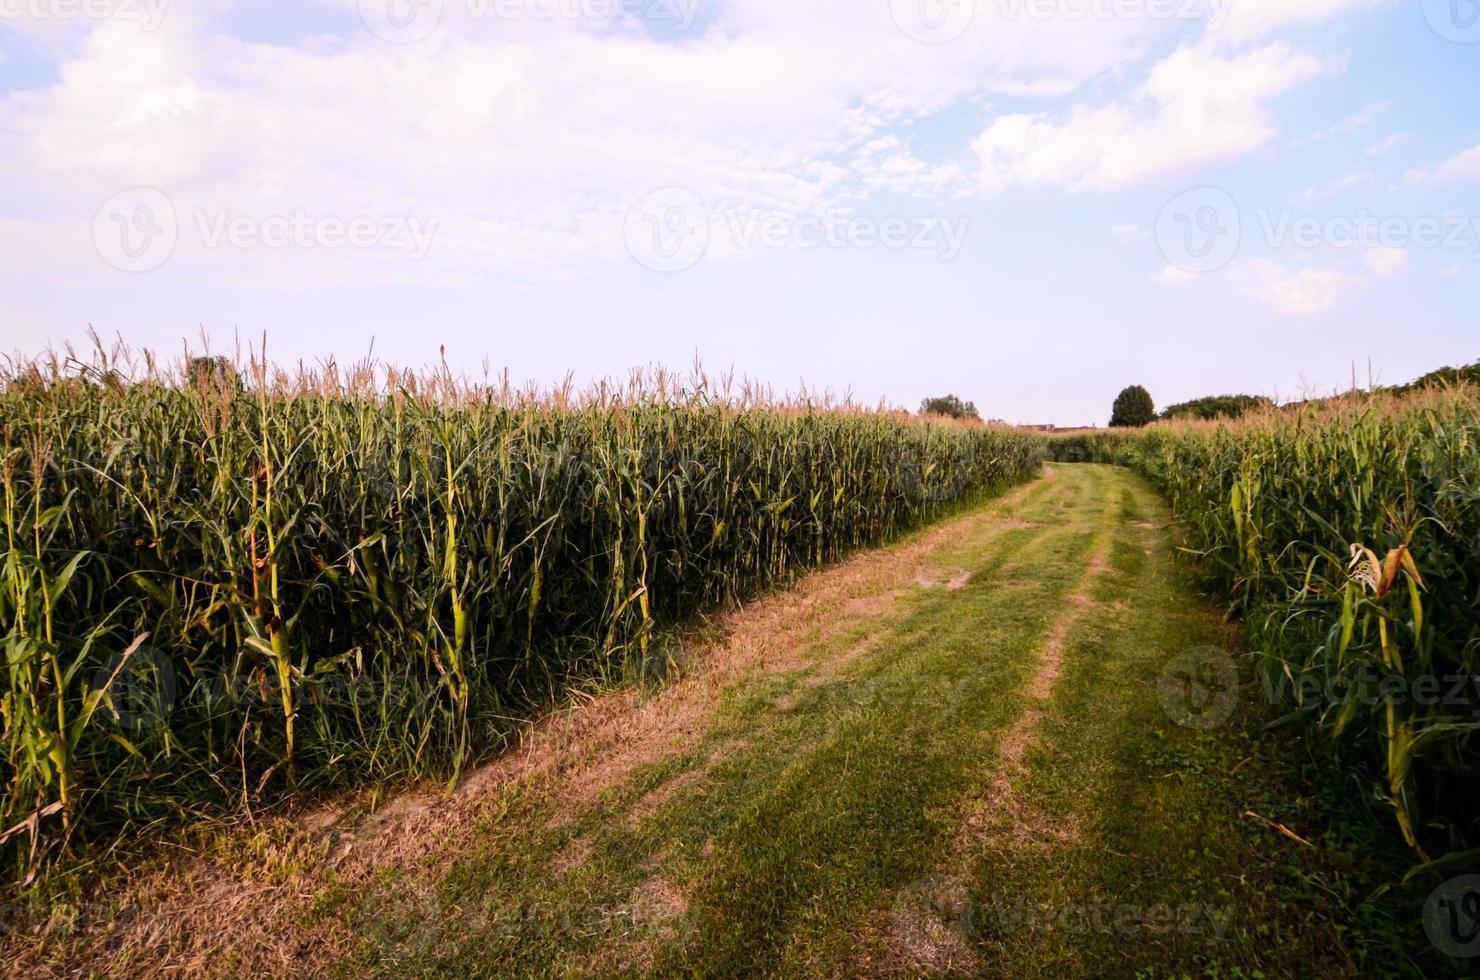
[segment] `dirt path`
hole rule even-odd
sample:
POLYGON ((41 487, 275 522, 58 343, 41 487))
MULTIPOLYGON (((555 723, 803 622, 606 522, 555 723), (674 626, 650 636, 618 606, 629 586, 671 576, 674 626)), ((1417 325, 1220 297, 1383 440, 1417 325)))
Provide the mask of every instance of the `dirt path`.
POLYGON ((1161 710, 1155 683, 1174 656, 1227 638, 1175 566, 1163 509, 1147 486, 1120 470, 1076 465, 890 548, 866 554, 724 619, 719 639, 684 652, 682 677, 656 693, 615 692, 532 726, 521 748, 473 775, 454 793, 412 793, 369 812, 368 801, 272 823, 138 873, 84 909, 75 931, 4 943, 11 963, 32 973, 451 975, 1120 975, 1238 971, 1351 973, 1354 964, 1337 924, 1310 901, 1329 868, 1243 815, 1252 800, 1296 823, 1299 797, 1276 783, 1277 748, 1251 740, 1237 718, 1207 732, 1177 728, 1161 710), (1266 922, 1282 922, 1286 943, 1265 940, 1266 922))

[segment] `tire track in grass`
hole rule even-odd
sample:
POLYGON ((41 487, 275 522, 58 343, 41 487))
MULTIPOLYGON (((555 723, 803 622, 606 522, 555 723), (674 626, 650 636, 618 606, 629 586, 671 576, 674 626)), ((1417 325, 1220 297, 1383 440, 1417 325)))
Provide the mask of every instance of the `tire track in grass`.
POLYGON ((1026 844, 1034 840, 1072 841, 1077 833, 1073 822, 1041 809, 1017 787, 1025 773, 1024 756, 1040 742, 1042 723, 1063 672, 1066 648, 1072 634, 1087 617, 1098 613, 1093 592, 1109 570, 1114 531, 1110 524, 1119 508, 1100 499, 1106 488, 1102 473, 1086 481, 1096 509, 1086 529, 1092 542, 1082 570, 1033 652, 1034 671, 1027 687, 1025 709, 996 735, 995 757, 985 768, 985 780, 974 794, 951 801, 950 807, 962 815, 944 858, 930 876, 897 895, 887 915, 876 914, 860 944, 871 971, 910 975, 922 972, 976 974, 983 966, 968 934, 957 926, 977 884, 972 861, 983 840, 996 837, 1026 844))
POLYGON ((1268 708, 1250 697, 1224 724, 1205 731, 1178 728, 1157 701, 1156 680, 1171 658, 1192 647, 1239 649, 1237 634, 1200 598, 1170 549, 1165 505, 1147 483, 1129 474, 1121 474, 1128 496, 1109 573, 1099 587, 1105 615, 1077 629, 1068 647, 1066 676, 1046 721, 1043 748, 1030 754, 1024 785, 1045 811, 1073 814, 1079 832, 1073 841, 1029 851, 987 847, 976 858, 984 884, 976 893, 978 949, 987 976, 1287 976, 1346 977, 1385 973, 1366 961, 1361 915, 1341 902, 1343 858, 1284 839, 1242 817, 1251 807, 1287 822, 1315 841, 1299 783, 1282 781, 1293 769, 1288 746, 1263 730, 1268 708))
MULTIPOLYGON (((1186 816, 1137 798, 1148 786, 1133 787, 1125 772, 1157 739, 1156 728, 1167 723, 1155 703, 1153 680, 1167 656, 1184 646, 1223 638, 1219 622, 1173 574, 1162 522, 1144 519, 1161 508, 1150 489, 1126 475, 1109 573, 1097 583, 1099 617, 1079 624, 1066 647, 1068 678, 1048 711, 1042 748, 1024 769, 1021 783, 1043 813, 1060 814, 1076 833, 1025 848, 1000 840, 986 842, 974 857, 978 868, 991 868, 994 877, 975 889, 977 946, 985 975, 1134 975, 1148 959, 1184 970, 1203 952, 1197 943, 1141 929, 1139 922, 1116 933, 1119 910, 1139 911, 1162 903, 1175 912, 1184 877, 1200 872, 1187 847, 1200 836, 1186 816), (1154 884, 1146 863, 1162 862, 1171 878, 1154 884), (1167 839, 1186 832, 1190 839, 1166 848, 1167 839)), ((1188 797, 1201 810, 1214 800, 1188 797)), ((1237 866, 1240 860, 1230 853, 1228 866, 1237 866)))

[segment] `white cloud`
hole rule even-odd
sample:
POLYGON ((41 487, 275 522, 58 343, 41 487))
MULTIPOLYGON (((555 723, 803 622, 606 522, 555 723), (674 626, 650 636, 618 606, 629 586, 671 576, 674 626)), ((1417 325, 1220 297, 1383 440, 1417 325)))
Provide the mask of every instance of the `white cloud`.
POLYGON ((1197 278, 1198 274, 1194 273, 1175 265, 1169 264, 1159 273, 1152 277, 1152 281, 1159 284, 1170 285, 1180 284, 1197 278))
POLYGON ((1404 176, 1409 185, 1439 185, 1455 183, 1480 178, 1480 146, 1476 146, 1457 155, 1433 167, 1425 169, 1409 169, 1404 176))
POLYGON ((1369 186, 1375 183, 1375 175, 1370 172, 1360 171, 1343 175, 1325 188, 1307 187, 1302 196, 1307 200, 1315 200, 1331 197, 1344 190, 1348 190, 1356 187, 1369 186))
POLYGON ((1462 274, 1466 271, 1466 267, 1462 265, 1454 265, 1442 269, 1437 275, 1438 278, 1451 278, 1456 277, 1462 274))
POLYGON ((1151 235, 1149 230, 1138 224, 1127 224, 1125 225, 1117 225, 1112 228, 1112 234, 1117 241, 1127 244, 1136 243, 1150 239, 1151 235))
POLYGON ((1364 155, 1370 158, 1385 154, 1400 144, 1407 138, 1407 134, 1399 132, 1391 134, 1381 141, 1367 148, 1364 155))
MULTIPOLYGON (((444 30, 414 45, 386 44, 364 32, 291 45, 248 44, 207 27, 233 0, 174 2, 156 32, 123 22, 67 30, 57 41, 59 80, 49 87, 0 94, 0 206, 35 217, 55 245, 55 276, 83 283, 104 272, 87 234, 98 206, 120 189, 146 184, 167 191, 186 220, 197 208, 267 217, 299 209, 326 216, 417 215, 438 219, 434 261, 412 267, 399 255, 304 255, 291 249, 240 255, 205 250, 183 236, 173 268, 213 281, 276 285, 355 278, 369 262, 386 278, 439 284, 573 276, 594 263, 627 261, 621 230, 630 205, 656 188, 691 187, 713 208, 758 208, 794 214, 860 208, 882 193, 942 200, 1007 185, 1112 186, 1239 156, 1272 139, 1269 101, 1335 64, 1279 43, 1239 54, 1207 44, 1179 49, 1147 70, 1147 57, 1188 26, 1144 17, 1082 21, 1006 17, 1000 4, 980 4, 972 30, 951 45, 917 44, 897 30, 886 2, 859 6, 856 0, 736 0, 714 7, 708 27, 669 43, 625 24, 574 19, 472 20, 468 4, 448 3, 444 30), (1032 113, 998 117, 968 153, 928 149, 911 126, 944 110, 986 111, 991 99, 1061 97, 1087 91, 1108 93, 1057 116, 1032 113)), ((11 278, 34 274, 33 235, 0 225, 0 264, 11 278)), ((1312 19, 1282 14, 1271 5, 1246 17, 1238 37, 1312 19)), ((1321 0, 1318 21, 1340 11, 1321 0)), ((359 0, 331 0, 354 12, 359 0)))
POLYGON ((1308 269, 1292 272, 1272 261, 1261 259, 1248 262, 1246 268, 1234 271, 1233 277, 1249 294, 1277 312, 1290 317, 1305 317, 1327 312, 1339 302, 1345 289, 1357 283, 1355 279, 1336 269, 1308 269))
POLYGON ((1377 102, 1370 103, 1357 112, 1326 128, 1293 139, 1290 144, 1293 148, 1351 133, 1366 127, 1381 113, 1387 110, 1391 105, 1391 101, 1385 100, 1377 102))
POLYGON ((1150 177, 1236 157, 1265 145, 1276 133, 1266 106, 1269 100, 1334 67, 1334 63, 1279 42, 1244 55, 1225 58, 1204 47, 1182 48, 1155 66, 1130 99, 1096 107, 1076 106, 1065 117, 1022 113, 996 117, 973 145, 981 163, 980 187, 990 193, 1016 185, 1066 187, 1070 189, 1123 186, 1150 177))
MULTIPOLYGON (((891 135, 867 142, 853 157, 852 170, 867 188, 878 190, 886 190, 899 195, 934 194, 964 187, 964 176, 958 163, 934 165, 915 155, 908 145, 896 136, 891 135)), ((849 176, 848 171, 843 171, 837 175, 840 181, 849 176)))
MULTIPOLYGON (((203 0, 198 9, 174 3, 158 32, 114 22, 67 35, 55 86, 0 95, 0 201, 24 199, 23 213, 46 213, 76 249, 64 265, 81 282, 100 271, 86 232, 99 205, 121 189, 146 184, 167 191, 182 212, 225 209, 262 217, 296 209, 337 216, 421 214, 438 218, 435 273, 391 257, 396 275, 477 281, 490 274, 539 279, 566 276, 592 262, 627 261, 621 230, 631 204, 656 188, 691 187, 713 208, 746 207, 796 214, 855 208, 878 192, 951 199, 976 183, 949 151, 928 158, 911 145, 909 123, 946 108, 978 105, 998 92, 1070 91, 1141 55, 1164 24, 994 23, 989 13, 958 43, 928 46, 898 31, 884 2, 860 11, 855 0, 738 0, 719 9, 707 30, 671 42, 587 20, 469 21, 467 4, 448 3, 443 31, 410 46, 384 43, 365 33, 293 46, 246 43, 208 30, 207 7, 226 0, 203 0)), ((267 282, 332 278, 344 255, 324 266, 290 250, 226 259, 182 242, 174 266, 267 282)), ((0 266, 18 271, 29 246, 20 238, 0 241, 0 266)))
POLYGON ((1391 279, 1405 272, 1409 265, 1409 254, 1404 248, 1375 246, 1365 250, 1363 257, 1365 264, 1369 271, 1379 279, 1391 279))
POLYGON ((1221 34, 1235 40, 1246 40, 1266 36, 1281 30, 1314 26, 1353 12, 1378 7, 1391 0, 1232 0, 1221 34))

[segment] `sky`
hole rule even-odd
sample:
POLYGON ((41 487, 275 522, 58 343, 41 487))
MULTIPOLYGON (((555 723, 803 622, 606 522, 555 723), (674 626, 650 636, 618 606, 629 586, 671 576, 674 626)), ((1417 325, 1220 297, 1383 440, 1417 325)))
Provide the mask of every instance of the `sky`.
POLYGON ((263 344, 278 363, 374 356, 410 367, 445 360, 472 379, 506 369, 517 382, 591 381, 653 364, 732 371, 787 391, 806 387, 904 407, 949 392, 1010 423, 1104 424, 1120 388, 1143 383, 1160 405, 1221 392, 1292 398, 1374 379, 1388 384, 1480 357, 1480 0, 0 0, 0 350, 23 358, 98 334, 167 353, 263 344))

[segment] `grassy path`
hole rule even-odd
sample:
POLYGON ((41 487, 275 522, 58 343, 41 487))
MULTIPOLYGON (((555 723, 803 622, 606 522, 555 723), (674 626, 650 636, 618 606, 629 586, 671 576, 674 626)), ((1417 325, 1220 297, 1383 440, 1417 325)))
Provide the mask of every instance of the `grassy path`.
POLYGON ((1135 976, 1358 975, 1370 953, 1344 923, 1354 905, 1338 861, 1274 828, 1310 832, 1303 797, 1281 782, 1283 747, 1250 731, 1258 719, 1247 704, 1226 723, 1201 731, 1173 725, 1159 700, 1157 680, 1183 651, 1233 641, 1175 564, 1165 510, 1149 487, 1123 470, 1075 465, 887 550, 867 554, 735 615, 679 678, 656 693, 622 692, 545 722, 525 745, 449 797, 431 794, 398 800, 376 812, 330 811, 202 857, 186 876, 162 871, 138 887, 151 895, 152 916, 79 935, 35 964, 147 971, 166 962, 192 970, 434 975, 1135 976))

